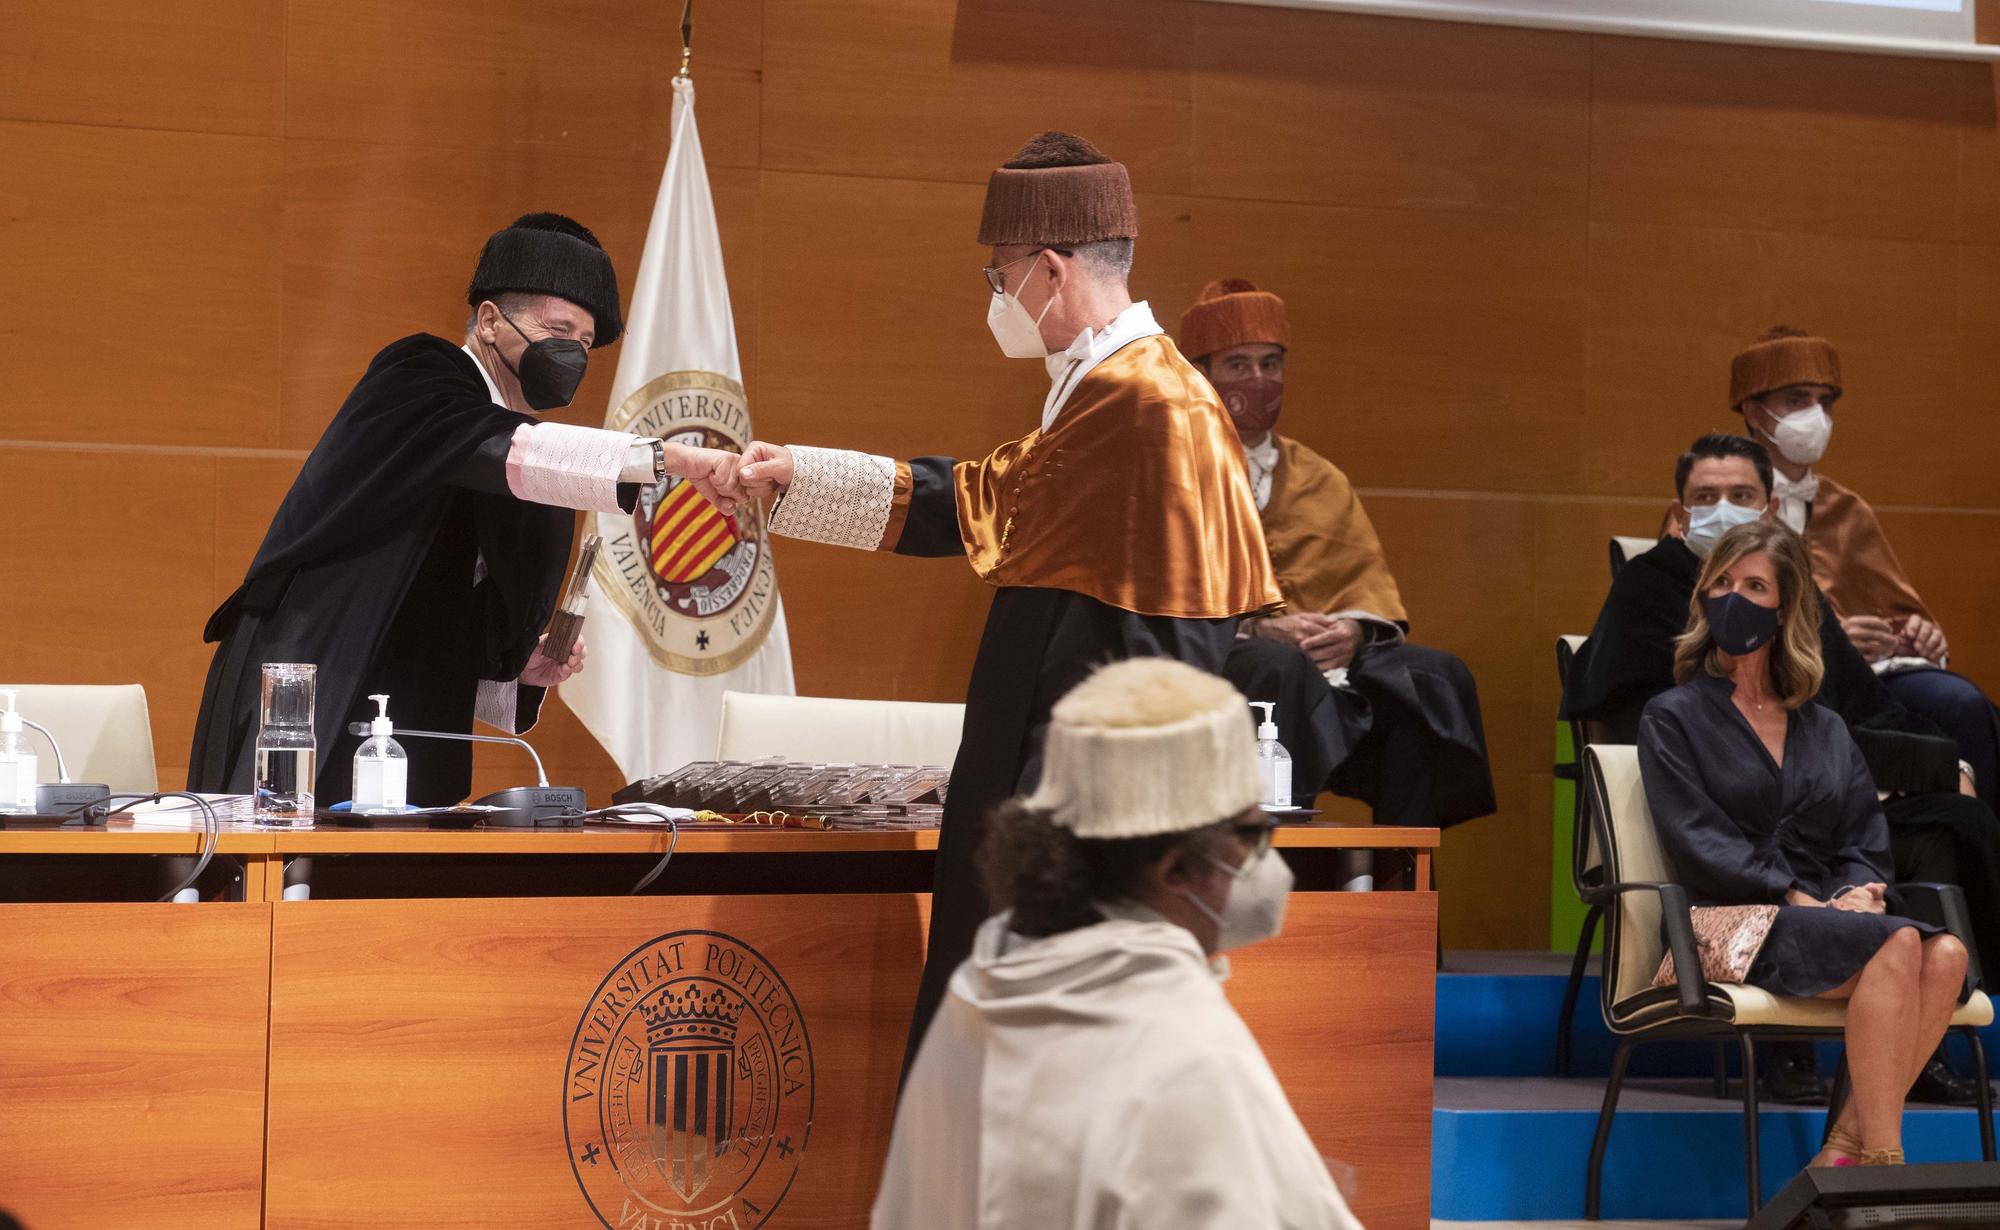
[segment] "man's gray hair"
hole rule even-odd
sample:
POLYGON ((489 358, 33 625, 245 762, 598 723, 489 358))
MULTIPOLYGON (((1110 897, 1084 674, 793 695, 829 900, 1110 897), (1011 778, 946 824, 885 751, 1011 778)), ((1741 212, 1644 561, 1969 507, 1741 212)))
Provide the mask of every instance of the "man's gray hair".
POLYGON ((1129 277, 1133 263, 1134 243, 1133 238, 1125 237, 1075 245, 1070 248, 1073 256, 1094 273, 1103 276, 1114 276, 1122 280, 1129 277))
MULTIPOLYGON (((512 315, 533 307, 545 296, 527 292, 500 292, 481 301, 493 301, 505 314, 512 315)), ((465 328, 467 335, 471 335, 476 327, 478 316, 478 305, 475 304, 470 310, 465 328)))

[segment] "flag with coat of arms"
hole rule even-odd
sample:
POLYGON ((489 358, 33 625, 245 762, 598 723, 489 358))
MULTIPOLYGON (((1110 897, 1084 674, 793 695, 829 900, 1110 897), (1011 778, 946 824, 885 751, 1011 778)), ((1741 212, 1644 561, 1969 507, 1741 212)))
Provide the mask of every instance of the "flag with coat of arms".
MULTIPOLYGON (((633 514, 595 514, 602 545, 593 572, 588 668, 560 686, 561 696, 632 781, 715 756, 724 690, 792 694, 795 688, 786 625, 762 511, 753 501, 725 515, 684 481, 671 478, 642 492, 633 514)), ((741 451, 752 439, 717 224, 695 119, 693 81, 685 76, 675 79, 671 145, 639 269, 604 427, 674 442, 741 451)))

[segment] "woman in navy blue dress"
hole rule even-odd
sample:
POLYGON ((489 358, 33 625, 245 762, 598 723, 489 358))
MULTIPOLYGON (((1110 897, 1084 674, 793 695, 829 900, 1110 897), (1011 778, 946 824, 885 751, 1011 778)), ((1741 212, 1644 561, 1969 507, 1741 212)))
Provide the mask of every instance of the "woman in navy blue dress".
POLYGON ((1823 671, 1818 645, 1819 603, 1803 541, 1777 521, 1759 520, 1728 531, 1710 553, 1694 591, 1689 626, 1676 645, 1676 687, 1648 703, 1641 720, 1638 748, 1644 786, 1665 852, 1696 905, 1777 904, 1778 916, 1744 981, 1781 995, 1848 1000, 1847 1053, 1854 1091, 1815 1165, 1899 1164, 1905 1095, 1940 1041, 1960 996, 1968 958, 1962 943, 1936 928, 1893 914, 1888 831, 1873 779, 1840 717, 1812 701, 1823 671))

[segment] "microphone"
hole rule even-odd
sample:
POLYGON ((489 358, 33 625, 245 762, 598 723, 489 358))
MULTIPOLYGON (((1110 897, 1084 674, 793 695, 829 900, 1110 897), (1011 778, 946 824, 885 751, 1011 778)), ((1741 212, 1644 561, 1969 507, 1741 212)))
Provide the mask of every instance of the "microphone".
POLYGON ((24 716, 20 719, 23 725, 40 733, 50 746, 56 763, 58 783, 39 783, 36 788, 36 813, 43 815, 53 815, 74 810, 80 811, 84 824, 103 824, 106 808, 98 806, 108 800, 111 792, 108 785, 99 783, 72 783, 58 740, 47 727, 24 716))
MULTIPOLYGON (((541 758, 526 740, 517 737, 406 729, 398 727, 396 738, 412 737, 516 746, 526 751, 534 763, 538 779, 536 787, 518 787, 502 790, 473 801, 474 806, 504 809, 481 819, 481 824, 497 827, 581 827, 580 815, 587 809, 586 793, 579 787, 551 787, 541 758)), ((349 734, 365 738, 373 731, 370 722, 352 722, 347 727, 349 734)))

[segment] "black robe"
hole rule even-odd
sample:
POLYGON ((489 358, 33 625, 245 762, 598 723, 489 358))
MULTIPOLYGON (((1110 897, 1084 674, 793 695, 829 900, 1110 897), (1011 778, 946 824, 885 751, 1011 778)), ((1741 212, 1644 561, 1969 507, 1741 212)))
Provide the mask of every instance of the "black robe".
MULTIPOLYGON (((964 728, 950 780, 935 864, 927 957, 905 1055, 907 1069, 958 965, 970 955, 974 933, 990 913, 977 867, 988 812, 1006 799, 1032 790, 1039 780, 1042 743, 1055 702, 1098 665, 1137 656, 1167 656, 1218 674, 1234 636, 1235 618, 1195 619, 1133 614, 1077 592, 1048 588, 1001 587, 994 595, 968 683, 964 728)), ((964 557, 950 458, 926 457, 910 461, 912 488, 906 519, 893 551, 908 556, 964 557)))
MULTIPOLYGON (((477 363, 450 341, 421 333, 392 343, 377 354, 305 462, 240 585, 210 618, 203 639, 220 643, 210 667, 189 761, 192 790, 248 794, 252 781, 262 662, 300 662, 318 665, 315 722, 318 751, 315 791, 319 806, 350 798, 355 738, 346 725, 373 715, 369 693, 387 692, 399 728, 469 732, 480 680, 516 680, 552 613, 574 531, 572 511, 522 501, 509 493, 504 464, 514 431, 536 420, 493 403, 477 363)), ((472 750, 468 743, 410 741, 409 800, 416 805, 444 805, 463 799, 471 787, 472 750)), ((539 712, 543 689, 519 686, 516 727, 525 730, 539 712)))
POLYGON ((1445 827, 1493 813, 1496 805, 1475 682, 1461 659, 1446 651, 1386 639, 1362 645, 1348 669, 1348 687, 1337 688, 1299 647, 1252 636, 1239 639, 1230 649, 1223 674, 1252 701, 1272 701, 1281 741, 1293 761, 1294 802, 1307 803, 1322 789, 1370 803, 1375 824, 1445 827))
MULTIPOLYGON (((1903 879, 1957 883, 1966 890, 1976 941, 1985 952, 2000 942, 2000 821, 1982 801, 1958 793, 1956 745, 1897 702, 1852 644, 1828 604, 1822 603, 1820 638, 1825 675, 1815 703, 1839 715, 1860 752, 1876 787, 1892 794, 1881 806, 1888 821, 1896 875, 1903 879)), ((1598 723, 1613 741, 1634 741, 1640 713, 1651 699, 1673 688, 1673 644, 1684 628, 1701 563, 1681 538, 1669 536, 1619 569, 1589 638, 1572 659, 1560 712, 1563 719, 1598 723)))
POLYGON ((1905 926, 1932 933, 1936 928, 1896 916, 1783 904, 1794 889, 1823 902, 1863 884, 1893 885, 1889 830, 1868 767, 1840 717, 1813 701, 1787 713, 1780 765, 1733 701, 1734 682, 1705 674, 1661 694, 1644 707, 1636 744, 1644 788, 1663 851, 1694 905, 1778 905, 1781 909, 1745 981, 1783 995, 1812 996, 1838 987, 1863 968, 1892 932, 1905 926))

